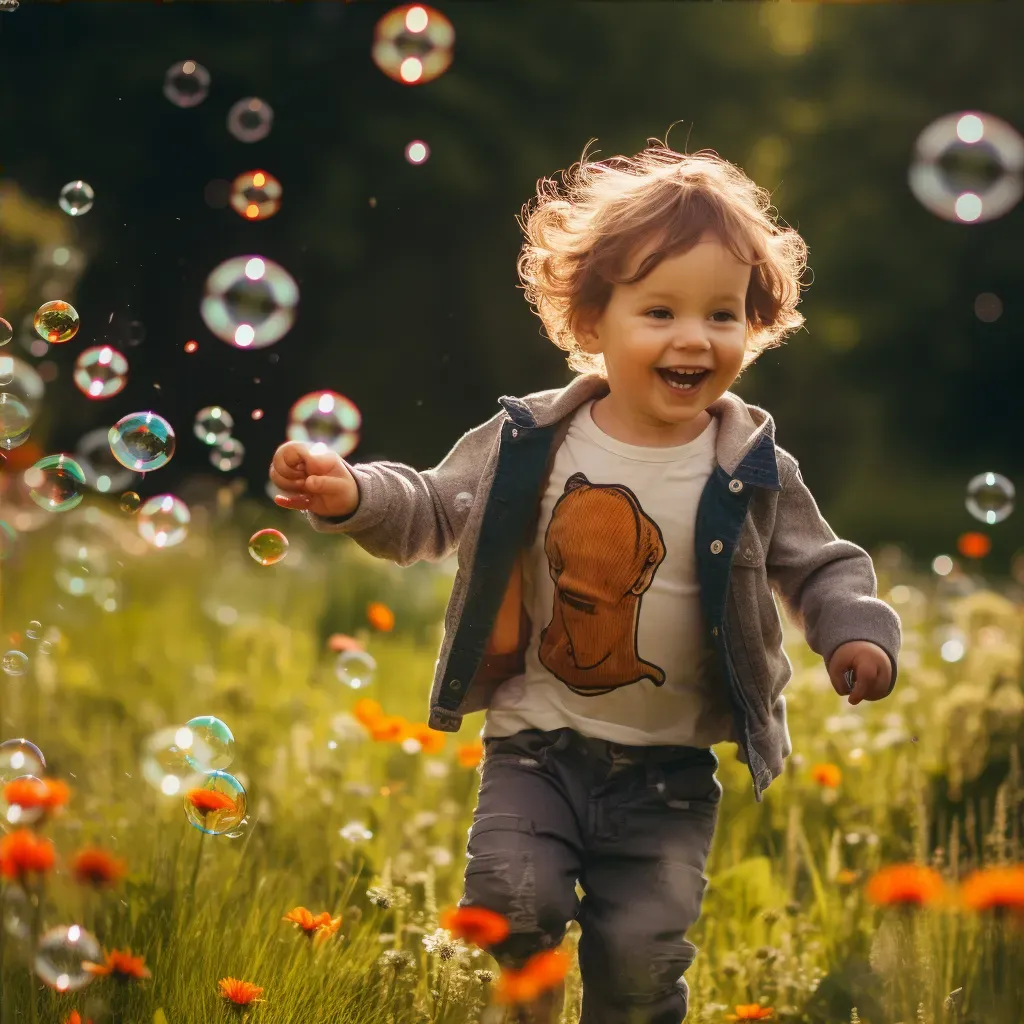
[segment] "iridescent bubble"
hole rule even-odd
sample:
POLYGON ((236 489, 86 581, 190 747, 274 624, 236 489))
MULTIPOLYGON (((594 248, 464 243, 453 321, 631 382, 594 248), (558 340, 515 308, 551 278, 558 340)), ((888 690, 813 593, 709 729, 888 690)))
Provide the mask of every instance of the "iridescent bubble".
MULTIPOLYGON (((32 825, 41 820, 46 813, 46 808, 40 803, 30 803, 20 804, 16 802, 8 802, 5 794, 6 782, 4 788, 0 790, 0 826, 4 823, 13 827, 22 827, 32 825)), ((9 782, 14 783, 34 783, 33 789, 37 791, 41 781, 38 776, 28 774, 13 777, 9 782)))
POLYGON ((67 454, 57 454, 44 457, 35 463, 24 475, 31 499, 40 507, 50 512, 62 512, 71 510, 82 502, 86 486, 85 475, 80 465, 67 454))
POLYGON ((191 516, 188 507, 182 500, 171 494, 162 494, 149 498, 140 508, 137 514, 138 531, 140 536, 153 546, 161 549, 174 546, 182 542, 187 535, 191 516))
POLYGON ((81 352, 76 361, 73 379, 80 391, 88 397, 94 399, 108 398, 119 393, 125 387, 127 380, 128 362, 124 355, 111 347, 106 345, 90 347, 81 352))
POLYGON ((13 329, 10 323, 5 319, 0 316, 0 347, 6 346, 13 338, 13 329))
POLYGON ((975 518, 989 525, 995 524, 1007 519, 1014 509, 1015 491, 1013 483, 1001 474, 987 472, 973 477, 968 484, 965 505, 970 514, 975 518))
POLYGON ((18 396, 4 392, 0 392, 0 440, 7 443, 2 446, 9 450, 17 445, 18 439, 26 440, 28 431, 34 419, 34 415, 28 406, 18 396))
POLYGON ((41 339, 51 344, 59 344, 68 342, 77 334, 80 324, 80 319, 76 310, 68 303, 62 300, 52 300, 42 304, 37 310, 33 318, 33 327, 41 339))
POLYGON ((354 650, 345 650, 338 655, 335 665, 335 673, 338 680, 345 685, 354 690, 363 689, 371 685, 374 679, 377 667, 375 660, 371 655, 364 651, 354 650))
POLYGON ((128 414, 110 428, 108 437, 111 452, 120 464, 133 471, 146 472, 155 470, 166 464, 174 454, 176 441, 174 430, 167 421, 152 411, 128 414))
POLYGON ((417 165, 424 163, 429 158, 430 152, 429 144, 421 140, 414 140, 407 145, 405 149, 405 158, 410 164, 417 165))
POLYGON ((344 458, 358 446, 361 415, 356 406, 344 396, 332 391, 320 391, 306 394, 294 404, 289 412, 286 436, 290 440, 312 444, 321 443, 344 458))
POLYGON ((101 962, 103 958, 99 943, 95 937, 79 925, 61 926, 47 930, 40 938, 34 959, 35 974, 49 986, 59 992, 73 992, 85 988, 95 977, 83 967, 84 962, 101 962))
POLYGON ((190 108, 202 103, 208 94, 211 79, 207 69, 193 60, 185 60, 174 65, 166 71, 163 92, 166 98, 176 106, 183 108, 190 108))
POLYGON ((26 654, 18 650, 9 650, 2 657, 0 664, 4 673, 10 676, 20 676, 27 673, 29 665, 29 660, 26 654))
POLYGON ((297 284, 288 272, 277 263, 258 256, 242 256, 225 261, 210 274, 206 282, 206 294, 200 305, 201 318, 214 335, 238 348, 251 349, 266 347, 280 340, 291 329, 299 296, 297 284))
POLYGON ((89 184, 81 180, 75 180, 65 184, 61 190, 59 198, 59 205, 64 212, 71 216, 80 216, 90 211, 93 205, 94 197, 94 191, 89 184))
POLYGON ((119 504, 122 511, 131 514, 137 512, 141 505, 141 499, 138 493, 133 491, 126 491, 121 496, 119 504))
POLYGON ((244 459, 245 451, 244 445, 235 438, 229 438, 216 446, 210 454, 210 463, 222 472, 228 472, 237 468, 241 465, 244 459))
POLYGON ((136 474, 121 464, 114 456, 109 444, 109 429, 101 427, 91 431, 82 436, 76 446, 76 459, 82 467, 85 473, 87 485, 100 493, 111 493, 127 488, 136 474))
POLYGON ((186 816, 191 824, 200 831, 212 835, 228 834, 238 828, 246 817, 246 794, 242 784, 233 776, 223 771, 213 771, 204 774, 202 784, 186 790, 183 802, 186 816))
POLYGON ((0 742, 0 782, 6 782, 16 777, 27 775, 42 776, 46 768, 46 760, 40 748, 24 737, 0 742))
POLYGON ((198 753, 201 758, 208 756, 205 747, 198 749, 199 744, 191 729, 186 726, 178 726, 161 729, 144 740, 141 754, 141 768, 144 779, 156 790, 165 796, 175 796, 200 783, 203 774, 189 762, 189 756, 198 753))
POLYGON ((249 539, 248 550, 253 559, 263 566, 273 565, 284 559, 288 552, 289 544, 287 537, 278 530, 269 528, 258 531, 249 539))
POLYGON ((211 406, 201 409, 196 415, 194 426, 194 432, 196 437, 206 445, 216 445, 225 441, 230 437, 234 424, 233 417, 225 410, 218 406, 211 406))
POLYGON ((978 223, 1001 217, 1016 205, 1024 194, 1024 140, 1012 125, 987 113, 965 111, 941 117, 928 126, 917 139, 914 157, 909 173, 909 185, 916 198, 929 211, 947 220, 959 223, 978 223))
POLYGON ((372 59, 379 69, 393 80, 405 85, 418 85, 433 81, 446 71, 452 62, 455 36, 452 24, 443 14, 424 4, 411 4, 395 8, 380 18, 376 25, 371 53, 372 59))
POLYGON ((198 716, 186 723, 186 727, 192 731, 194 737, 191 752, 186 756, 190 765, 200 771, 205 772, 226 769, 234 759, 234 737, 229 727, 221 720, 213 716, 198 716))
POLYGON ((42 638, 42 624, 37 620, 31 620, 26 628, 26 635, 29 639, 33 639, 37 640, 42 638))
POLYGON ((273 121, 273 109, 264 101, 255 97, 247 97, 238 101, 231 107, 227 119, 228 130, 239 141, 250 143, 263 139, 270 133, 273 121))
POLYGON ((281 183, 272 175, 262 170, 244 172, 236 178, 231 187, 230 203, 233 209, 246 220, 265 220, 272 216, 279 210, 282 191, 281 183))

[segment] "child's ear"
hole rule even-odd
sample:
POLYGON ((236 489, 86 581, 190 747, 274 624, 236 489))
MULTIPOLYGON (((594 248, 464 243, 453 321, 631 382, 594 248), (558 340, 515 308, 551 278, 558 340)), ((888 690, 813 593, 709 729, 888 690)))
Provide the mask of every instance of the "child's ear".
POLYGON ((596 325, 597 318, 592 311, 581 311, 578 315, 574 326, 573 333, 581 349, 590 354, 596 354, 600 352, 600 341, 596 325))

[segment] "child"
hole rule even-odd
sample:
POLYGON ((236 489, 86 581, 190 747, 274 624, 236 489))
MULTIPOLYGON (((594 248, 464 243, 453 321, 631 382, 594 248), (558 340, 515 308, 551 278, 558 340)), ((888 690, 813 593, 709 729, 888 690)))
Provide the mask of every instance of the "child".
MULTIPOLYGON (((793 457, 775 443, 773 418, 728 390, 745 368, 804 322, 796 308, 808 250, 801 236, 771 219, 769 194, 711 151, 683 155, 658 144, 631 158, 579 162, 564 175, 564 189, 543 179, 521 222, 526 239, 518 264, 526 295, 577 376, 566 387, 499 400, 503 410, 462 437, 440 465, 423 473, 391 461, 349 466, 336 455, 286 443, 275 454, 271 474, 281 506, 305 510, 315 529, 348 533, 367 551, 402 565, 459 554, 430 703, 430 726, 457 732, 466 713, 486 709, 479 801, 470 831, 463 906, 483 906, 507 916, 512 931, 492 952, 504 966, 520 967, 532 953, 558 945, 571 918, 581 923, 582 1024, 678 1024, 687 1013, 688 987, 683 975, 698 950, 684 937, 699 915, 721 792, 713 743, 734 741, 760 800, 791 752, 783 690, 791 675, 773 590, 824 660, 835 691, 855 704, 888 696, 894 686, 901 633, 897 614, 876 596, 876 577, 867 552, 835 535, 821 515, 793 457)), ((534 1004, 525 1020, 557 1019, 564 993, 557 987, 534 1004)))

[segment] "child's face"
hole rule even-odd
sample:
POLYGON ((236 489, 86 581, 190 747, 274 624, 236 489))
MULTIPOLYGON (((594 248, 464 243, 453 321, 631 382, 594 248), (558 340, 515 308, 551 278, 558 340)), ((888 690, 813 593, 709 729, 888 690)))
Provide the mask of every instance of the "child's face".
MULTIPOLYGON (((615 284, 608 305, 598 319, 580 320, 579 341, 586 352, 603 353, 610 390, 608 404, 621 428, 638 436, 671 445, 687 435, 687 428, 698 417, 729 388, 740 371, 746 344, 745 301, 752 267, 738 260, 714 235, 707 232, 689 252, 665 258, 643 280, 629 285, 615 284), (704 367, 708 372, 690 389, 675 388, 668 379, 689 380, 664 374, 664 369, 704 367)), ((631 276, 657 244, 652 242, 631 255, 625 276, 631 276)))

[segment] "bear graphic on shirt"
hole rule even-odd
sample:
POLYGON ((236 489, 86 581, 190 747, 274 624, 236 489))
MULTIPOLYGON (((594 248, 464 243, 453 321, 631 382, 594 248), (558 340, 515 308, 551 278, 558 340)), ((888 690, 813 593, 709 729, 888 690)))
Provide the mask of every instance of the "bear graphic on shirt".
POLYGON ((661 668, 640 658, 637 649, 637 632, 642 598, 667 552, 659 527, 643 510, 633 491, 622 485, 592 485, 582 472, 569 477, 554 507, 545 535, 545 551, 554 588, 551 622, 540 632, 539 660, 543 667, 577 694, 594 697, 648 678, 657 686, 663 685, 667 676, 661 668))

